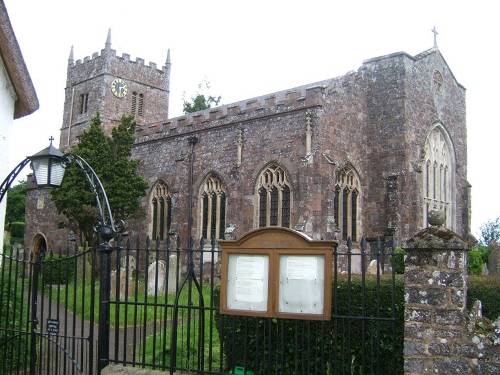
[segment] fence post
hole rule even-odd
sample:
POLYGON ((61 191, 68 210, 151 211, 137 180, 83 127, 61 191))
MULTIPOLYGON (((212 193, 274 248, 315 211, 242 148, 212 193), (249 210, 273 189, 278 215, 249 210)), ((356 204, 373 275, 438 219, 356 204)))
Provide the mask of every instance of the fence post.
POLYGON ((103 226, 100 233, 101 237, 104 241, 98 248, 100 253, 100 258, 101 262, 100 267, 100 284, 99 313, 98 336, 98 375, 109 364, 110 322, 110 309, 111 267, 111 252, 119 247, 112 247, 109 242, 113 237, 115 233, 109 226, 103 226))
POLYGON ((438 374, 456 373, 469 374, 473 367, 472 358, 463 355, 464 344, 467 340, 467 332, 465 318, 467 274, 467 243, 453 231, 433 225, 421 231, 409 241, 406 249, 405 270, 405 303, 404 354, 404 373, 408 375, 440 373, 438 374))
POLYGON ((38 287, 39 289, 38 281, 40 270, 40 253, 32 253, 31 264, 31 301, 31 317, 30 348, 30 375, 35 375, 37 368, 37 339, 38 319, 37 315, 38 311, 38 287))

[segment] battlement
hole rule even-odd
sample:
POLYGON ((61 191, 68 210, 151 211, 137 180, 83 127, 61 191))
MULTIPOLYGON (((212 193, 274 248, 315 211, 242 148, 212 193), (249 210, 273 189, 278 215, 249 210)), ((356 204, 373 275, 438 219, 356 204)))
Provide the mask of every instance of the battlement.
POLYGON ((310 85, 302 86, 225 105, 196 112, 170 119, 162 123, 156 123, 138 127, 136 131, 136 138, 139 143, 178 134, 226 125, 232 123, 240 123, 271 115, 309 108, 323 105, 324 96, 328 87, 332 84, 332 80, 325 80, 310 85))
POLYGON ((86 56, 83 60, 79 59, 74 62, 70 61, 69 63, 70 67, 75 68, 96 60, 103 57, 109 57, 118 59, 124 62, 128 62, 132 64, 136 64, 142 66, 148 67, 153 70, 156 70, 162 72, 166 71, 167 67, 163 65, 162 69, 158 69, 156 62, 150 62, 146 66, 144 58, 136 57, 135 61, 131 60, 131 55, 123 52, 121 56, 117 56, 116 50, 110 49, 104 49, 100 52, 95 52, 90 56, 86 56))

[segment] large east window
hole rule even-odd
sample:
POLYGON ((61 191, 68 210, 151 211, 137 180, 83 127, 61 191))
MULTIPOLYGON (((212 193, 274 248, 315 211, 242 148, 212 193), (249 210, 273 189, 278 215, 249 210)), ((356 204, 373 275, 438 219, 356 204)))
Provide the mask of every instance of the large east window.
POLYGON ((451 143, 446 132, 442 126, 438 125, 430 132, 425 144, 424 152, 425 160, 423 167, 423 182, 424 208, 423 217, 424 227, 428 225, 428 213, 432 210, 438 210, 444 212, 446 220, 444 225, 448 228, 452 229, 453 225, 451 212, 452 208, 452 186, 451 182, 452 178, 452 172, 453 154, 451 151, 451 143))

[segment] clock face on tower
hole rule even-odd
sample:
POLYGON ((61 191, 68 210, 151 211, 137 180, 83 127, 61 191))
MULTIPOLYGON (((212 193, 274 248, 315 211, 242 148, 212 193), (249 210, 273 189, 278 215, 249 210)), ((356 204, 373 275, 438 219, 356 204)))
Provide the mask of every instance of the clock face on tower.
POLYGON ((111 90, 114 95, 119 98, 123 98, 127 93, 128 88, 124 80, 119 78, 116 78, 112 81, 111 86, 111 90))

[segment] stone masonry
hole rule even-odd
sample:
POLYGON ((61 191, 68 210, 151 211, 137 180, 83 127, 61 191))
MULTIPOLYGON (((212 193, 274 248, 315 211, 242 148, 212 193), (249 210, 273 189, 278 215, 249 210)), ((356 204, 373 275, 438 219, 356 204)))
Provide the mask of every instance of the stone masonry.
POLYGON ((442 227, 428 227, 419 232, 409 241, 406 249, 405 274, 405 344, 404 348, 405 366, 405 375, 427 374, 500 374, 500 352, 498 347, 489 346, 468 331, 466 306, 467 296, 467 243, 455 233, 442 227))

